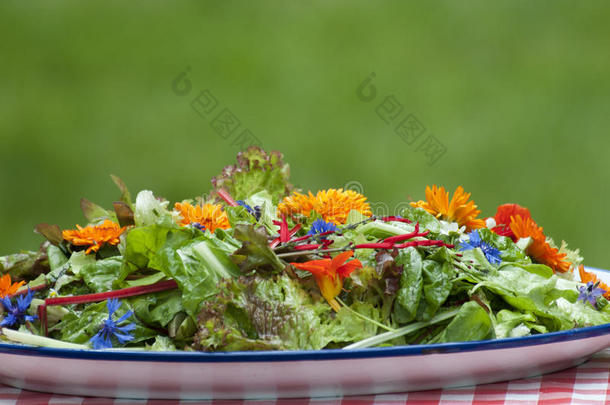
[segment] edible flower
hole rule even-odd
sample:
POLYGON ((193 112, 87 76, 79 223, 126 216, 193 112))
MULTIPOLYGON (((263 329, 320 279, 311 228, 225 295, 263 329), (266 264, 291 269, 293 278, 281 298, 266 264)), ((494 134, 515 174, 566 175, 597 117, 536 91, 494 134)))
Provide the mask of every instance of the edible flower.
POLYGON ((362 267, 361 263, 357 258, 346 263, 346 261, 355 253, 351 250, 340 253, 332 259, 313 260, 303 263, 290 263, 296 268, 312 273, 322 295, 336 312, 340 311, 340 306, 336 298, 339 294, 343 286, 343 280, 348 277, 355 270, 362 267))
POLYGON ((610 287, 604 283, 600 281, 594 273, 588 272, 585 270, 584 265, 579 265, 579 272, 580 278, 582 283, 588 283, 590 282, 596 284, 597 286, 605 291, 604 296, 605 298, 610 300, 610 287))
POLYGON ((474 230, 468 234, 469 238, 469 242, 463 242, 460 246, 460 251, 469 250, 477 248, 480 248, 483 252, 489 263, 494 264, 500 264, 501 262, 500 251, 496 248, 487 243, 482 240, 478 230, 474 230))
POLYGON ((322 219, 316 219, 312 224, 310 229, 308 233, 308 235, 314 235, 323 233, 331 231, 333 231, 333 232, 338 230, 337 226, 333 223, 331 222, 327 222, 322 219))
POLYGON ((15 294, 21 286, 25 285, 25 281, 23 281, 12 283, 10 274, 6 274, 0 277, 0 298, 4 298, 11 295, 15 294))
POLYGON ((205 204, 194 206, 187 202, 182 203, 176 203, 175 206, 182 218, 179 225, 186 226, 193 223, 197 223, 202 227, 204 227, 212 233, 218 228, 222 229, 226 229, 230 228, 230 224, 227 215, 220 204, 205 204))
POLYGON ((38 318, 36 316, 28 315, 26 312, 30 306, 34 295, 33 291, 28 290, 27 294, 16 297, 16 303, 10 297, 6 296, 1 301, 6 312, 5 316, 0 323, 1 327, 7 326, 8 327, 18 327, 26 322, 30 322, 38 318))
POLYGON ((460 226, 465 226, 469 230, 481 228, 485 226, 484 220, 477 218, 481 211, 477 209, 477 205, 473 201, 469 201, 471 194, 465 192, 462 186, 458 186, 450 201, 449 194, 444 187, 438 187, 434 184, 431 189, 428 185, 425 192, 427 201, 419 201, 410 203, 412 206, 422 208, 437 218, 455 222, 460 226))
POLYGON ((494 232, 499 235, 509 237, 516 243, 518 239, 510 228, 511 218, 518 215, 524 218, 531 218, 530 210, 517 204, 512 204, 510 203, 501 205, 498 207, 494 218, 496 226, 491 229, 494 232))
POLYGON ((584 286, 579 286, 579 292, 578 301, 587 302, 587 301, 595 308, 597 308, 597 298, 604 295, 607 291, 597 286, 601 283, 599 281, 595 283, 590 281, 584 286))
POLYGON ((192 227, 197 229, 203 232, 205 231, 206 227, 197 222, 194 222, 190 224, 192 227))
POLYGON ((112 315, 122 304, 115 298, 113 299, 108 299, 106 303, 109 315, 107 319, 102 324, 100 329, 97 334, 90 339, 93 349, 103 349, 112 348, 113 346, 111 339, 113 335, 118 341, 122 345, 129 341, 133 340, 134 338, 129 332, 133 331, 136 327, 136 325, 132 323, 122 326, 117 326, 128 319, 133 313, 131 309, 115 321, 112 319, 112 315))
POLYGON ((525 218, 520 215, 511 216, 510 228, 517 239, 530 237, 532 240, 531 244, 527 247, 526 253, 537 262, 549 266, 556 272, 566 272, 570 269, 571 263, 565 260, 566 253, 560 253, 558 249, 553 247, 546 242, 546 238, 543 232, 543 228, 539 226, 530 218, 525 218))
POLYGON ((372 216, 369 203, 366 202, 366 197, 352 190, 332 189, 318 191, 315 196, 310 192, 306 195, 296 192, 292 195, 284 198, 282 202, 278 205, 278 212, 285 215, 300 214, 309 217, 312 211, 317 213, 327 222, 331 222, 336 225, 345 224, 350 211, 355 210, 366 216, 372 216))
POLYGON ((126 227, 120 227, 120 225, 107 219, 101 225, 89 226, 83 228, 78 225, 76 230, 64 230, 62 233, 62 237, 73 245, 78 246, 89 246, 85 253, 97 252, 104 244, 117 245, 120 241, 119 236, 125 231, 126 227))

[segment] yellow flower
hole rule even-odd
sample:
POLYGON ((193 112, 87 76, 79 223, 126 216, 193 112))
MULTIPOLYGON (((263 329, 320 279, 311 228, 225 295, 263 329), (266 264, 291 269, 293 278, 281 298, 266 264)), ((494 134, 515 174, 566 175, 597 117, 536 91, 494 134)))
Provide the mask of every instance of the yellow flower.
POLYGON ((306 195, 300 193, 294 192, 292 196, 286 197, 278 206, 278 214, 290 215, 297 213, 308 217, 312 211, 316 212, 327 222, 331 222, 337 225, 344 224, 350 211, 355 210, 366 216, 372 216, 369 203, 366 202, 366 197, 352 190, 345 190, 341 189, 331 189, 320 191, 315 195, 310 192, 306 195))
POLYGON ((12 283, 10 274, 6 274, 0 277, 0 298, 4 298, 11 295, 15 294, 19 289, 19 288, 25 284, 25 281, 23 281, 12 283))
POLYGON ((94 226, 90 226, 83 228, 78 225, 76 230, 64 230, 62 233, 63 238, 67 241, 76 246, 89 246, 85 253, 97 252, 103 244, 117 245, 120 242, 119 237, 125 231, 126 227, 122 227, 118 224, 107 219, 100 225, 94 226))
POLYGON ((453 196, 449 202, 449 193, 444 188, 433 185, 433 187, 426 186, 426 201, 411 202, 412 206, 422 208, 437 218, 457 222, 459 226, 465 226, 469 230, 481 228, 485 226, 484 220, 475 218, 481 213, 474 201, 469 201, 471 193, 465 193, 463 187, 458 186, 453 196))
POLYGON ((227 215, 220 204, 206 204, 194 206, 186 202, 184 203, 176 203, 175 206, 182 218, 180 225, 185 226, 191 224, 196 223, 213 233, 217 228, 226 229, 230 228, 230 224, 227 215))

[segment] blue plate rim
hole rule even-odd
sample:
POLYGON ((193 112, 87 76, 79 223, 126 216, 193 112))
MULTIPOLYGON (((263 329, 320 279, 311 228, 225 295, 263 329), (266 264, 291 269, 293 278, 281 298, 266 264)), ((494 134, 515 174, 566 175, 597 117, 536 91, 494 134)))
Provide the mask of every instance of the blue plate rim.
MULTIPOLYGON (((4 343, 0 343, 0 353, 7 354, 29 356, 39 356, 59 358, 88 360, 125 361, 205 363, 238 362, 274 362, 339 360, 415 356, 516 348, 585 339, 610 334, 610 323, 601 325, 515 338, 495 339, 491 340, 435 344, 355 349, 334 349, 299 351, 264 351, 250 352, 246 351, 224 352, 161 352, 151 351, 63 349, 4 343)), ((588 267, 587 269, 610 274, 610 271, 588 267)))

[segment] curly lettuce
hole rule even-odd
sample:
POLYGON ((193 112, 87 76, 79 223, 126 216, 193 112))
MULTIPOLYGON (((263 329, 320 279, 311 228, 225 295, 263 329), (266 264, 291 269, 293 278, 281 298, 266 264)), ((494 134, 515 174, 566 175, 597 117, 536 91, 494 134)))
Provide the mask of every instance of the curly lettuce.
POLYGON ((289 194, 293 187, 289 182, 289 165, 283 161, 283 155, 276 151, 266 152, 261 148, 254 145, 237 154, 237 163, 225 167, 220 174, 211 180, 215 190, 223 189, 227 191, 237 200, 243 200, 260 191, 267 190, 271 196, 274 204, 278 203, 280 199, 289 194))

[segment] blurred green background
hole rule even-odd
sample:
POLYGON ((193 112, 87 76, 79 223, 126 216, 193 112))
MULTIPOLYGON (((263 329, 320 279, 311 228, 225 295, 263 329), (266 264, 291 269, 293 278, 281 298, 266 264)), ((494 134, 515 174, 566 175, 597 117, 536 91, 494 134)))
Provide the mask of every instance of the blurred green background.
POLYGON ((610 268, 606 236, 610 217, 606 207, 610 196, 608 167, 610 104, 610 5, 607 1, 575 2, 486 1, 421 3, 416 2, 322 1, 306 2, 146 2, 92 1, 36 2, 2 1, 0 12, 0 255, 36 247, 42 239, 31 230, 39 222, 59 223, 63 228, 85 223, 78 206, 81 196, 108 207, 119 195, 108 175, 120 175, 132 190, 151 189, 173 201, 208 192, 210 178, 233 161, 240 147, 233 142, 239 131, 248 128, 267 149, 281 150, 291 165, 293 182, 307 191, 358 183, 372 202, 386 201, 391 208, 408 198, 422 199, 426 184, 463 185, 486 215, 494 215, 497 204, 514 201, 526 206, 549 235, 581 248, 589 265, 610 268), (375 111, 390 94, 404 106, 400 118, 410 112, 427 128, 421 140, 432 133, 447 149, 433 166, 416 144, 408 145, 394 131, 375 111), (209 126, 213 117, 200 117, 189 104, 205 88, 220 102, 216 112, 228 107, 242 123, 237 132, 225 140, 209 126), (377 98, 367 103, 357 97, 357 87, 373 71, 377 98), (190 93, 181 97, 172 90, 172 81, 189 66, 190 93))

